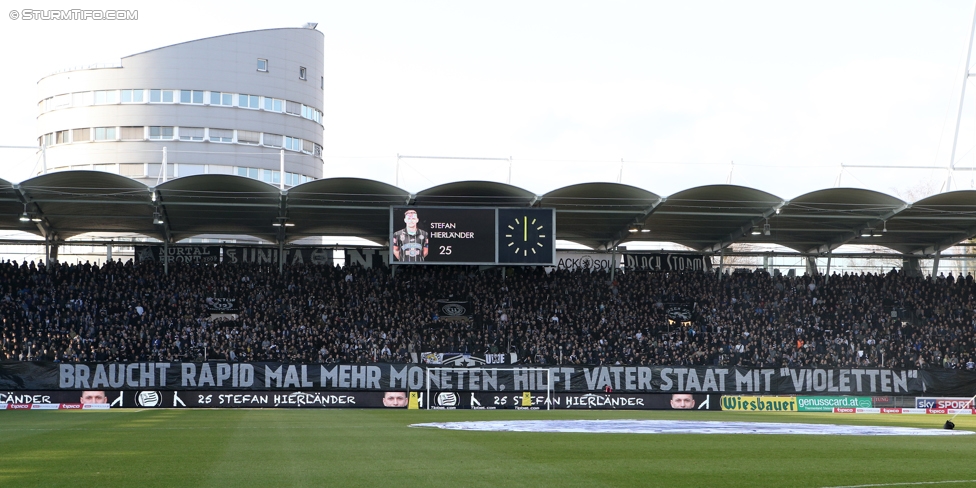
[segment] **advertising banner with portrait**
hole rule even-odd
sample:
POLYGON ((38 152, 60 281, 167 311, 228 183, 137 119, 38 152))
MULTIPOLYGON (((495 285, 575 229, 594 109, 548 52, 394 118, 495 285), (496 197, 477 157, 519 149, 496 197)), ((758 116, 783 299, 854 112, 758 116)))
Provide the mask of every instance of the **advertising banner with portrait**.
POLYGON ((428 404, 422 401, 420 407, 438 410, 453 409, 498 410, 508 409, 525 410, 567 409, 582 410, 721 410, 720 394, 710 394, 612 393, 541 393, 525 392, 495 393, 448 391, 432 391, 427 400, 428 404))
POLYGON ((417 399, 415 408, 440 410, 451 409, 495 410, 510 409, 536 410, 544 409, 605 410, 722 410, 720 394, 602 393, 540 393, 526 392, 494 393, 458 391, 381 391, 333 391, 299 390, 274 392, 236 391, 96 390, 82 391, 27 391, 16 393, 0 393, 0 409, 23 409, 46 410, 50 409, 139 408, 408 408, 411 394, 417 399))
POLYGON ((41 410, 51 409, 134 408, 406 408, 408 404, 407 391, 325 391, 303 390, 271 392, 135 390, 86 390, 82 391, 29 391, 0 393, 0 410, 30 409, 41 410))

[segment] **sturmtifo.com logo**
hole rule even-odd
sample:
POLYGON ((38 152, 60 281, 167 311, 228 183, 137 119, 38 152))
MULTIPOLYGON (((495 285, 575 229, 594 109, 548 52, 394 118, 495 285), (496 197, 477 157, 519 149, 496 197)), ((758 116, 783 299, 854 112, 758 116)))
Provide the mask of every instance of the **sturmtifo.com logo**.
POLYGON ((83 9, 49 10, 21 9, 23 10, 11 10, 8 17, 12 20, 138 20, 138 10, 91 10, 83 9))

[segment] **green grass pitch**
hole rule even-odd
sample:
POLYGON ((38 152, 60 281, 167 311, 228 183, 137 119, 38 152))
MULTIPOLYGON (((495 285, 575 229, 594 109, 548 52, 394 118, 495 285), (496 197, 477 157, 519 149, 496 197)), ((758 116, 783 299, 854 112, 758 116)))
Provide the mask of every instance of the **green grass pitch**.
MULTIPOLYGON (((881 436, 707 435, 494 433, 410 428, 413 423, 445 421, 532 419, 666 419, 793 422, 941 427, 948 415, 913 415, 769 414, 721 412, 574 411, 419 411, 298 409, 294 410, 126 410, 104 411, 0 411, 0 486, 76 487, 95 486, 179 487, 194 486, 333 486, 462 487, 603 486, 734 487, 738 486, 815 487, 866 485, 903 486, 976 486, 976 467, 976 436, 924 437, 881 436)), ((956 429, 976 430, 976 417, 957 416, 956 429)))

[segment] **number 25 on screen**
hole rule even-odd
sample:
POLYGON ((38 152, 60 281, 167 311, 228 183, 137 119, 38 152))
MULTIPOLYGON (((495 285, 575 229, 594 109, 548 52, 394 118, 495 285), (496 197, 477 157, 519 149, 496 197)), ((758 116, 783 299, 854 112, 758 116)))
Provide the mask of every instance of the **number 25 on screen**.
POLYGON ((442 255, 450 255, 452 252, 451 246, 445 246, 441 245, 443 246, 439 246, 439 254, 442 255))

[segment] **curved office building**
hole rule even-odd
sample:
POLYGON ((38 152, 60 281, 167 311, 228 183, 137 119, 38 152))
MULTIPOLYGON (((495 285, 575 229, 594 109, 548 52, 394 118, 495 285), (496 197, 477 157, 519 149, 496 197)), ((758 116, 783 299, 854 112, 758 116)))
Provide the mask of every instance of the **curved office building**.
POLYGON ((77 169, 106 171, 132 177, 151 186, 168 179, 199 174, 237 174, 288 187, 322 177, 322 127, 324 36, 311 23, 302 28, 281 28, 229 34, 167 46, 122 58, 118 66, 97 66, 68 70, 44 77, 39 82, 38 144, 44 148, 44 172, 77 169), (284 172, 280 171, 282 150, 284 155, 284 172))

